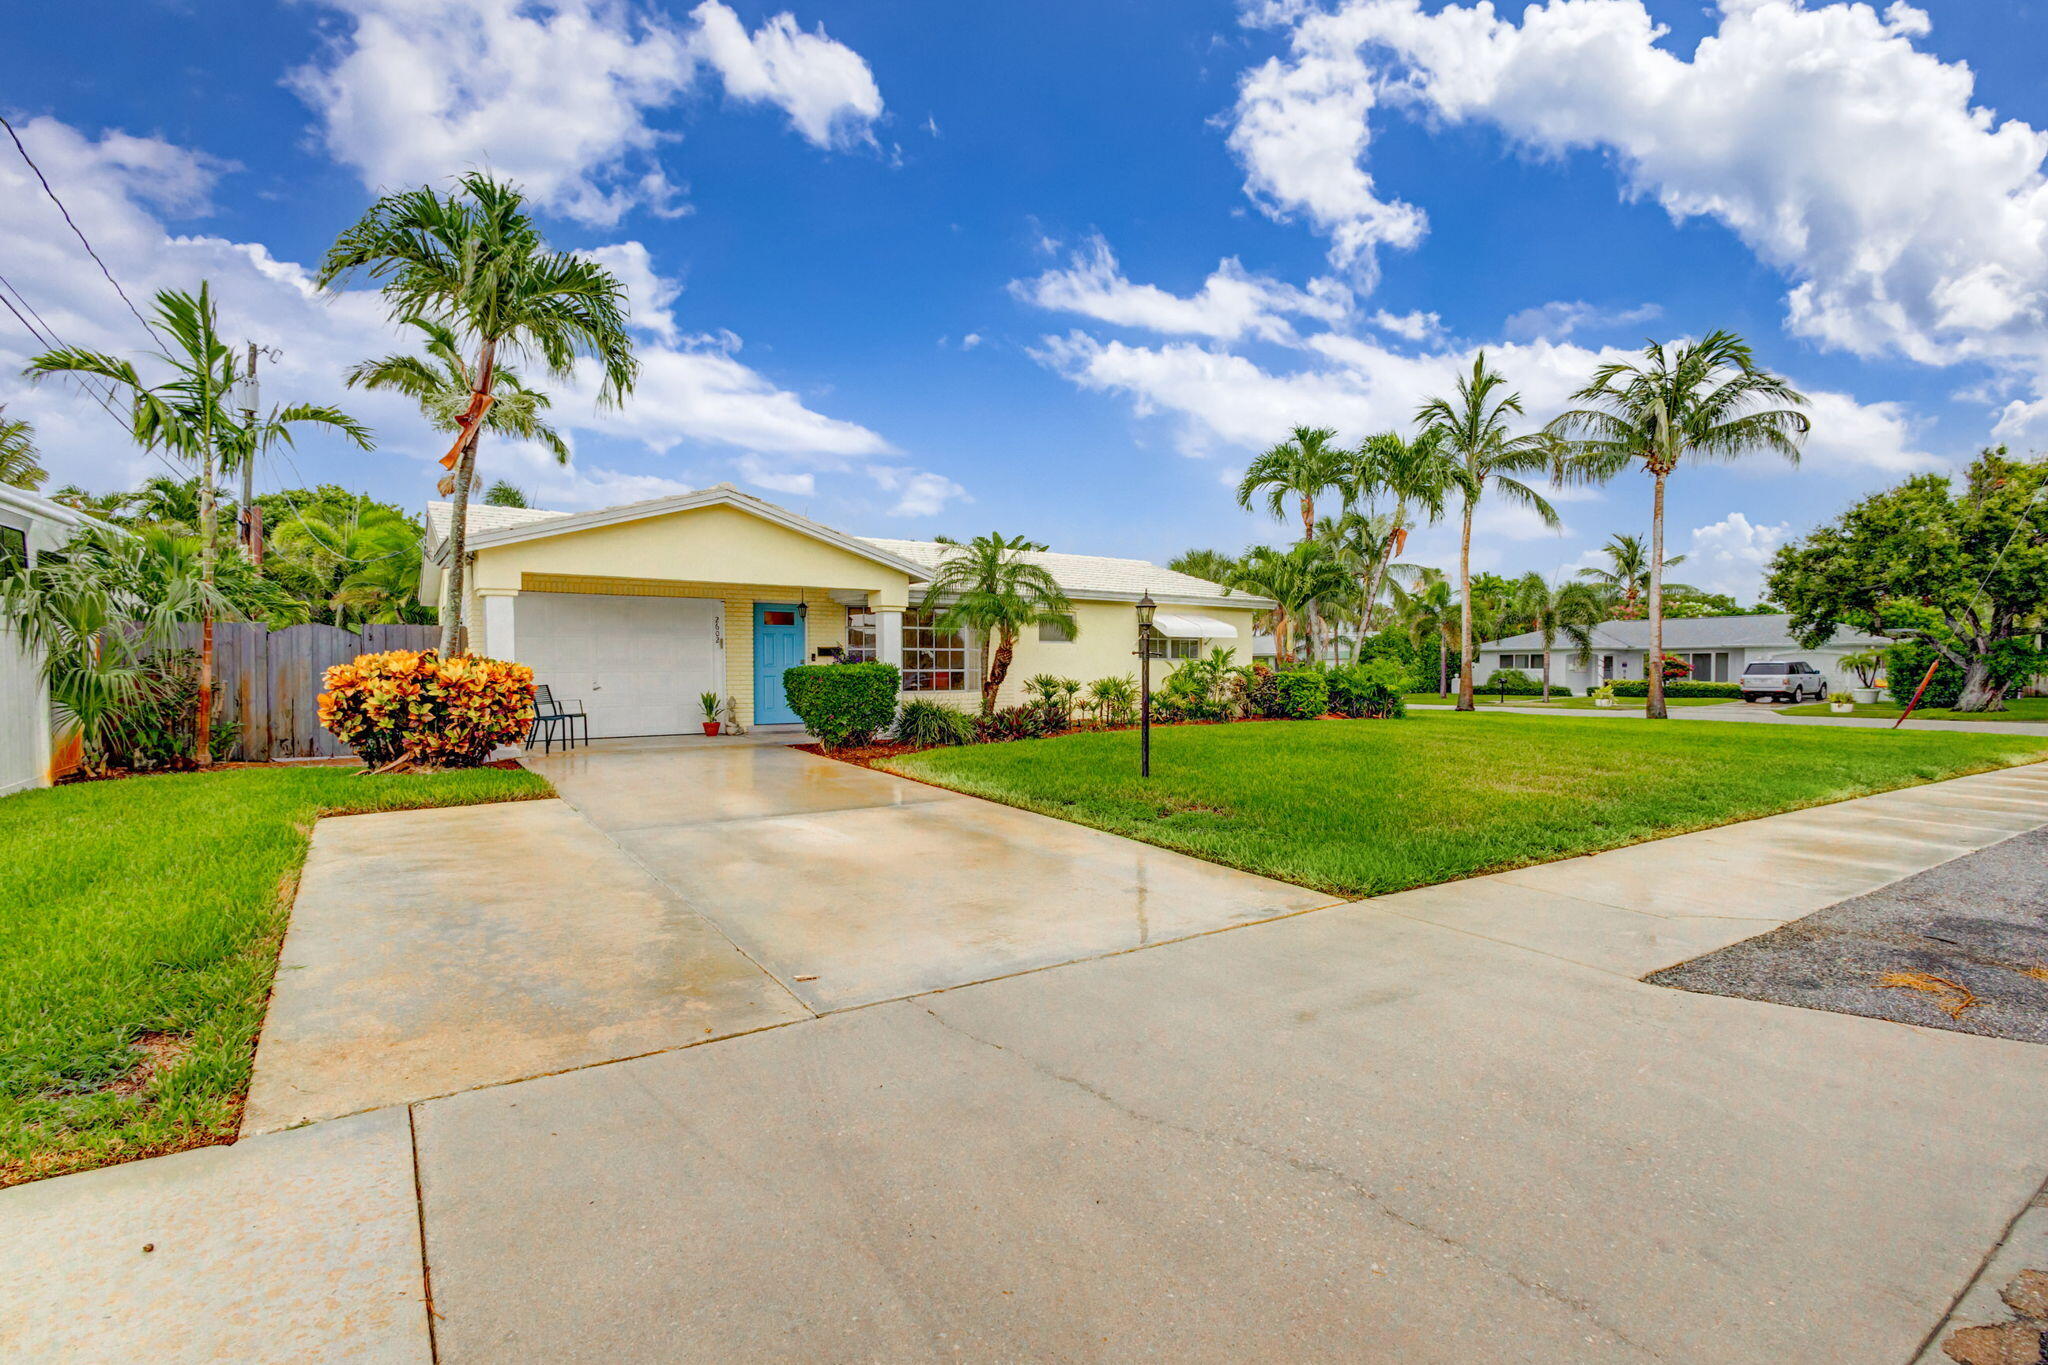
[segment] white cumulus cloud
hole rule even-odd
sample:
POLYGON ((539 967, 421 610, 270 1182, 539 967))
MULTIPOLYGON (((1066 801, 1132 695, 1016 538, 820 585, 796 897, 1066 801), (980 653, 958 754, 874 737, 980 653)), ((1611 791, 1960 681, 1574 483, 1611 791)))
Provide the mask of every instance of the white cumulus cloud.
POLYGON ((1223 260, 1193 296, 1177 295, 1152 284, 1136 284, 1125 277, 1110 245, 1098 235, 1072 254, 1067 265, 1026 280, 1013 280, 1008 288, 1015 297, 1044 309, 1081 314, 1108 323, 1171 335, 1193 335, 1225 340, 1247 337, 1284 342, 1295 337, 1290 315, 1330 323, 1345 317, 1351 302, 1350 290, 1332 279, 1316 279, 1305 289, 1248 271, 1234 258, 1223 260))
POLYGON ((1753 523, 1742 511, 1734 511, 1715 523, 1693 528, 1686 561, 1672 572, 1678 579, 1706 591, 1729 594, 1744 602, 1755 601, 1760 594, 1763 572, 1774 552, 1792 535, 1792 523, 1753 523))

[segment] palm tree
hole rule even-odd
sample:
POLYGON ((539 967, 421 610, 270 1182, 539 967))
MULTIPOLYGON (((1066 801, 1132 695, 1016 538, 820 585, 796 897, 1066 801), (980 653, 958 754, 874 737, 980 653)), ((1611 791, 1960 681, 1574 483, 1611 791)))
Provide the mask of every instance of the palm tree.
POLYGON ((1389 574, 1415 526, 1434 522, 1442 516, 1448 496, 1458 485, 1458 465, 1446 452, 1437 430, 1425 428, 1411 441, 1390 430, 1368 438, 1352 455, 1345 483, 1347 498, 1373 515, 1378 495, 1385 494, 1393 499, 1392 513, 1376 520, 1381 532, 1362 591, 1361 633, 1370 633, 1389 574))
POLYGON ((493 482, 486 491, 484 498, 485 504, 490 506, 527 509, 530 505, 526 493, 520 488, 507 480, 500 479, 493 482))
POLYGON ((1295 623, 1302 623, 1313 654, 1315 641, 1305 622, 1318 600, 1341 593, 1349 578, 1323 544, 1310 540, 1297 543, 1284 552, 1263 545, 1250 549, 1241 560, 1231 585, 1272 599, 1276 604, 1270 615, 1275 641, 1276 662, 1284 668, 1294 662, 1292 635, 1295 623))
MULTIPOLYGON (((1610 568, 1590 566, 1579 571, 1578 576, 1598 585, 1605 597, 1613 603, 1617 616, 1634 619, 1640 602, 1647 592, 1651 576, 1648 563, 1648 551, 1641 537, 1616 533, 1600 551, 1608 557, 1610 568)), ((1663 586, 1666 592, 1695 592, 1687 585, 1666 582, 1663 586)), ((1666 557, 1662 562, 1667 569, 1684 562, 1687 555, 1666 557)))
POLYGON ((1512 611, 1521 626, 1541 636, 1543 648, 1542 698, 1549 701, 1551 688, 1550 656, 1561 634, 1575 647, 1575 662, 1581 667, 1589 666, 1593 644, 1592 631, 1605 614, 1599 594, 1587 584, 1574 582, 1553 586, 1533 570, 1516 582, 1512 611))
POLYGON ((102 520, 112 520, 122 516, 132 501, 133 493, 121 491, 95 495, 77 484, 65 484, 49 493, 50 501, 88 514, 102 520))
POLYGON ((196 528, 200 522, 202 498, 198 479, 179 479, 166 475, 151 475, 143 480, 136 490, 124 498, 123 509, 133 521, 145 524, 189 528, 196 528))
POLYGON ((40 464, 34 442, 33 426, 26 420, 5 417, 5 405, 0 403, 0 483, 33 491, 39 488, 48 476, 48 471, 40 464))
POLYGON ((1314 536, 1315 500, 1320 493, 1341 488, 1348 453, 1337 446, 1334 429, 1299 426, 1293 428, 1291 438, 1268 449, 1249 464, 1238 486, 1237 500, 1240 507, 1250 511, 1255 496, 1264 490, 1269 511, 1277 518, 1285 518, 1285 502, 1290 496, 1297 499, 1304 540, 1314 536))
POLYGON ((1454 398, 1435 397, 1418 408, 1417 419, 1456 463, 1456 488, 1463 498, 1459 579, 1461 606, 1459 711, 1474 711, 1472 684, 1472 632, 1470 554, 1474 512, 1489 489, 1535 510, 1549 527, 1557 528, 1561 521, 1546 499, 1514 475, 1544 471, 1554 464, 1554 443, 1541 432, 1510 436, 1508 419, 1523 414, 1519 393, 1499 393, 1506 386, 1502 375, 1488 368, 1483 350, 1475 358, 1470 376, 1460 376, 1454 398))
MULTIPOLYGON (((1650 660, 1662 658, 1665 483, 1683 459, 1729 461, 1754 451, 1773 452, 1796 464, 1810 421, 1800 410, 1806 399, 1783 379, 1757 367, 1751 348, 1736 335, 1719 329, 1697 342, 1646 346, 1642 362, 1612 362, 1599 367, 1573 400, 1585 404, 1556 417, 1547 429, 1565 443, 1571 459, 1561 476, 1585 482, 1605 481, 1638 462, 1652 477, 1654 485, 1649 569, 1650 660)), ((1649 666, 1648 717, 1667 718, 1662 669, 1649 666)))
POLYGON ((1238 562, 1226 553, 1214 549, 1192 548, 1170 559, 1167 566, 1170 570, 1226 586, 1238 562))
POLYGON ((272 535, 273 554, 265 570, 305 601, 324 608, 327 622, 344 629, 370 622, 395 622, 424 616, 424 611, 408 601, 417 585, 420 562, 418 527, 411 519, 374 504, 359 504, 345 516, 332 519, 307 510, 279 523, 272 535))
MULTIPOLYGON (((133 362, 108 354, 68 346, 33 357, 25 371, 37 380, 60 373, 98 379, 129 395, 132 438, 147 449, 168 451, 198 466, 196 521, 200 539, 201 627, 195 757, 201 767, 211 763, 210 742, 217 517, 216 456, 224 452, 231 458, 279 436, 289 440, 288 424, 307 421, 339 426, 361 446, 368 447, 368 431, 331 409, 308 406, 278 409, 266 421, 250 426, 238 419, 231 408, 230 390, 236 377, 234 351, 221 339, 209 286, 203 282, 197 295, 167 290, 156 294, 154 331, 165 345, 155 356, 170 376, 156 385, 145 384, 133 362)), ((179 487, 176 480, 160 480, 165 486, 179 487)))
POLYGON ((970 630, 978 639, 986 665, 980 689, 983 714, 993 713, 997 693, 1008 672, 1019 632, 1034 625, 1054 625, 1073 637, 1078 631, 1072 605, 1050 573, 1027 555, 1044 552, 1047 546, 994 532, 964 543, 941 536, 939 542, 956 548, 935 569, 921 602, 921 611, 936 612, 935 625, 944 630, 970 630))
POLYGON ((633 388, 637 373, 622 284, 611 272, 588 258, 548 248, 525 210, 520 190, 481 171, 460 176, 456 193, 443 195, 428 187, 386 195, 339 237, 324 258, 316 282, 330 290, 358 272, 380 282, 393 321, 429 320, 447 329, 458 358, 475 354, 462 368, 472 387, 464 410, 450 414, 461 433, 443 463, 452 469, 454 502, 448 555, 448 610, 443 614, 441 647, 444 657, 462 649, 467 504, 480 433, 489 426, 498 403, 499 353, 536 355, 549 377, 566 381, 578 356, 594 357, 603 376, 598 402, 615 405, 633 388))
POLYGON ((1388 579, 1397 609, 1413 643, 1419 648, 1433 642, 1440 648, 1439 696, 1449 693, 1448 661, 1452 642, 1463 611, 1462 601, 1454 592, 1442 571, 1434 568, 1423 568, 1415 572, 1413 584, 1404 584, 1397 578, 1388 579))

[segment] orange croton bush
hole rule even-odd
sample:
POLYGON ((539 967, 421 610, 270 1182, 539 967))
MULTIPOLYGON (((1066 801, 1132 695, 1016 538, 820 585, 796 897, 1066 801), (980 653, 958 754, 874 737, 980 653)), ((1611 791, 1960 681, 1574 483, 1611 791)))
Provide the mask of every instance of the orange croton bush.
POLYGON ((432 768, 474 767, 484 762, 496 747, 522 740, 534 716, 533 670, 522 664, 469 656, 442 660, 435 651, 400 651, 366 654, 325 671, 326 690, 318 698, 320 723, 373 768, 402 765, 432 768))

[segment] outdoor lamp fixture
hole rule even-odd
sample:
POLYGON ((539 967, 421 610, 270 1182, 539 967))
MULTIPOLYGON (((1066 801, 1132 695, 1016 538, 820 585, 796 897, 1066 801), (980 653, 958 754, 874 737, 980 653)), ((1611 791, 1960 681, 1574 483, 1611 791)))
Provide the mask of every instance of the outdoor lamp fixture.
POLYGON ((1138 628, 1138 651, 1141 661, 1141 777, 1149 777, 1149 737, 1151 710, 1150 699, 1149 667, 1152 654, 1153 623, 1157 605, 1146 591, 1136 605, 1138 628))

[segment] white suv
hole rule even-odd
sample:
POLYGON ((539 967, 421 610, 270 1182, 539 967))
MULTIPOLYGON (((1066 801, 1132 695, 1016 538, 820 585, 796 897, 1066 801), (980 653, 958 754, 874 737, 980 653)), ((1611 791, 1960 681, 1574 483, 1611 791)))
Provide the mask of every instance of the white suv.
POLYGON ((1828 691, 1826 677, 1803 661, 1755 662, 1746 665, 1739 684, 1743 700, 1748 703, 1763 698, 1797 702, 1809 696, 1816 700, 1825 699, 1828 691))

